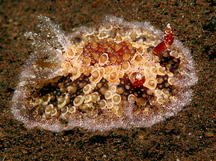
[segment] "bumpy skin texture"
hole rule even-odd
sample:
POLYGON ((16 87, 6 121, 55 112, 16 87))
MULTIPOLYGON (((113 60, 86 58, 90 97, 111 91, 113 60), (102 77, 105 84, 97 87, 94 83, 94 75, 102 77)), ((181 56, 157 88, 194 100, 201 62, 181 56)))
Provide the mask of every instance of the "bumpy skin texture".
POLYGON ((41 34, 31 33, 26 33, 26 36, 34 40, 33 44, 36 46, 36 50, 32 55, 25 65, 20 76, 20 81, 13 96, 13 100, 12 112, 17 120, 22 121, 28 129, 37 126, 49 130, 57 132, 71 129, 76 126, 95 131, 96 130, 103 131, 115 128, 148 127, 176 114, 185 106, 190 103, 192 94, 190 87, 196 83, 197 79, 193 60, 188 49, 183 47, 181 43, 175 39, 173 42, 173 35, 166 36, 166 32, 171 32, 170 25, 166 30, 165 37, 162 31, 155 29, 149 22, 141 23, 137 22, 133 23, 127 22, 120 18, 108 15, 100 25, 91 28, 81 27, 76 31, 71 34, 66 35, 59 29, 58 25, 53 24, 48 17, 38 16, 41 21, 39 26, 41 30, 41 34), (157 46, 162 43, 166 46, 161 49, 157 46))

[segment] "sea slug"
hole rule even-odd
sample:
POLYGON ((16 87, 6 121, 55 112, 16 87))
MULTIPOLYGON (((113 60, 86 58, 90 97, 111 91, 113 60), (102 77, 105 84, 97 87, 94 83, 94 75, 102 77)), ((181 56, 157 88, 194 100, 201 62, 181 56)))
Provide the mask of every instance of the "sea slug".
POLYGON ((126 22, 123 18, 119 18, 112 16, 106 16, 102 23, 93 27, 81 27, 66 35, 57 24, 52 23, 50 19, 44 16, 38 16, 41 21, 39 27, 42 32, 38 33, 29 32, 24 35, 32 40, 35 47, 35 51, 24 66, 19 79, 19 83, 14 93, 12 100, 12 107, 11 111, 16 119, 23 122, 27 129, 38 127, 55 132, 72 129, 78 127, 94 131, 103 131, 116 128, 148 127, 165 120, 167 118, 175 115, 191 102, 192 92, 190 87, 196 83, 198 79, 194 67, 194 62, 188 49, 184 47, 181 42, 176 39, 169 23, 163 32, 155 28, 148 22, 126 22))

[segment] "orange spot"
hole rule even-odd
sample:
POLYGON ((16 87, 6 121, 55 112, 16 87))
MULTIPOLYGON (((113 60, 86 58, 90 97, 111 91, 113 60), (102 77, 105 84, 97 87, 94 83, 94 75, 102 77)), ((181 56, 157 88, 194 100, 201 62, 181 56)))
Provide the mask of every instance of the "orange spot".
POLYGON ((93 52, 93 48, 92 50, 90 47, 89 52, 93 52))
POLYGON ((103 50, 100 46, 98 49, 98 52, 102 52, 103 50))
POLYGON ((123 46, 126 46, 126 42, 122 41, 124 42, 121 42, 122 47, 123 46))
POLYGON ((119 65, 122 61, 122 59, 119 59, 117 61, 119 65))
POLYGON ((113 56, 113 54, 112 53, 108 53, 108 56, 109 58, 113 56))
POLYGON ((122 50, 120 50, 116 53, 118 53, 118 55, 122 56, 124 53, 122 50))

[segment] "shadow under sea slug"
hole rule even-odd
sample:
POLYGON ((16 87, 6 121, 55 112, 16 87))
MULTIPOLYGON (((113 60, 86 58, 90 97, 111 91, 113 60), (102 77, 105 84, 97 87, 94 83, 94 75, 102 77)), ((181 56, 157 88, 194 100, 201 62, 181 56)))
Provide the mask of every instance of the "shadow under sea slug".
POLYGON ((115 128, 147 127, 162 121, 178 113, 185 106, 191 102, 192 90, 189 88, 196 83, 198 79, 194 67, 194 62, 188 49, 183 47, 182 43, 175 39, 173 32, 169 24, 167 26, 164 33, 160 30, 156 29, 147 22, 142 23, 138 22, 133 23, 127 22, 122 18, 118 18, 113 16, 106 16, 102 23, 94 27, 81 27, 70 34, 66 34, 60 29, 58 25, 52 23, 49 18, 42 16, 38 16, 41 21, 39 27, 41 30, 40 34, 29 32, 24 35, 32 40, 36 50, 32 55, 24 66, 19 79, 19 83, 14 93, 12 100, 13 103, 11 111, 16 119, 23 122, 28 129, 35 127, 40 127, 51 131, 58 132, 78 127, 94 131, 103 131, 115 128))

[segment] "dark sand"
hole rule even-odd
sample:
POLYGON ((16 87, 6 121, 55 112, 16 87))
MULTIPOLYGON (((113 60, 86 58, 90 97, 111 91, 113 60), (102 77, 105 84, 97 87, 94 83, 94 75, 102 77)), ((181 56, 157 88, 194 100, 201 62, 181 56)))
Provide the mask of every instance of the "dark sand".
POLYGON ((192 1, 188 0, 175 0, 160 2, 161 1, 127 0, 97 0, 57 1, 32 0, 30 1, 5 1, 1 0, 0 5, 0 114, 0 160, 4 161, 11 160, 94 160, 100 161, 105 160, 168 160, 182 161, 201 160, 206 161, 215 160, 216 148, 216 130, 215 125, 216 115, 215 106, 216 70, 215 66, 216 60, 216 4, 211 0, 196 0, 192 1), (194 97, 192 103, 181 111, 177 116, 170 118, 165 121, 148 128, 134 128, 129 130, 119 129, 114 129, 103 133, 87 131, 80 128, 76 128, 70 131, 55 133, 39 129, 27 130, 21 122, 15 120, 10 112, 11 104, 11 99, 18 80, 18 76, 21 71, 23 65, 28 59, 34 48, 24 39, 23 34, 27 31, 37 31, 36 26, 39 22, 35 16, 41 14, 50 17, 56 23, 61 25, 64 30, 69 31, 74 27, 78 27, 84 25, 90 26, 100 22, 106 14, 111 14, 119 17, 123 17, 129 21, 149 21, 156 27, 163 30, 167 23, 170 22, 177 38, 185 44, 190 50, 196 62, 196 69, 198 73, 199 81, 194 87, 194 97))

